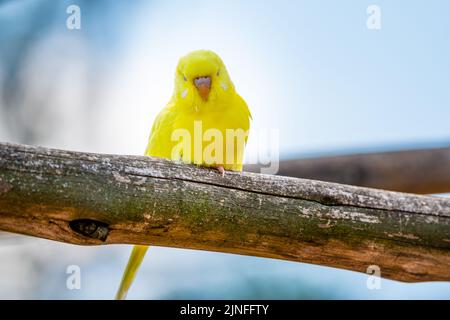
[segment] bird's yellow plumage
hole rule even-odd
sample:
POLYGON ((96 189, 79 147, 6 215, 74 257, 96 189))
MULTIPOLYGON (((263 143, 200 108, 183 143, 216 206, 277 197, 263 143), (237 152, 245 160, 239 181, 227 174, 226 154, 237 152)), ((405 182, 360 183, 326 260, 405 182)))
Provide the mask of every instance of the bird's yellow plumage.
MULTIPOLYGON (((220 171, 226 170, 241 171, 243 159, 244 149, 247 139, 251 116, 246 103, 237 93, 226 69, 220 57, 212 51, 204 50, 199 50, 190 53, 179 60, 175 75, 175 86, 172 98, 165 108, 158 115, 153 125, 145 155, 183 161, 216 168, 220 171), (186 145, 186 138, 190 136, 190 140, 186 145)), ((144 246, 135 246, 132 252, 119 289, 116 298, 121 299, 125 298, 128 290, 143 259, 148 247, 144 246)))

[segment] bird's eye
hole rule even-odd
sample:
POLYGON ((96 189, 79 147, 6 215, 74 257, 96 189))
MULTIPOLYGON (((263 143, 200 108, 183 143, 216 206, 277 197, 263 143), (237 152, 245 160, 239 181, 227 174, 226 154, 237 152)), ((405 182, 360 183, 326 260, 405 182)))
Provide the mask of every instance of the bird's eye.
POLYGON ((185 81, 187 81, 187 79, 185 75, 183 75, 184 82, 185 81))
POLYGON ((221 75, 220 74, 220 70, 217 71, 217 76, 221 75))

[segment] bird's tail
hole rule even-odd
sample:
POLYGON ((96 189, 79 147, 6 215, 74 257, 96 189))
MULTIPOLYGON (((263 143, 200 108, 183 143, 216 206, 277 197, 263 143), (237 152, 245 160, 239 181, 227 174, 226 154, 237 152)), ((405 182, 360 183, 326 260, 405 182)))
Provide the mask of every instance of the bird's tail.
POLYGON ((143 260, 147 250, 148 250, 148 246, 138 245, 134 246, 127 265, 122 278, 121 283, 116 295, 115 300, 122 300, 126 298, 129 289, 136 275, 138 269, 140 265, 143 260))

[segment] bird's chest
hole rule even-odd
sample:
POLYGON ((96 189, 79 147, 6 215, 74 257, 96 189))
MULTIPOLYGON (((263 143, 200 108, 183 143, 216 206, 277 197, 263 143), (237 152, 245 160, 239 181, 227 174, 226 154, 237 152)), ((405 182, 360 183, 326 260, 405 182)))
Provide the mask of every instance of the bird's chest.
POLYGON ((230 110, 225 110, 220 112, 203 112, 193 113, 182 117, 178 117, 174 123, 174 129, 181 129, 187 130, 192 133, 200 134, 204 134, 208 132, 218 131, 225 135, 227 131, 239 129, 245 129, 245 118, 240 117, 238 113, 234 113, 230 110))
POLYGON ((185 161, 190 162, 210 165, 217 164, 224 164, 226 169, 239 169, 242 162, 243 152, 248 133, 245 124, 246 119, 227 110, 221 112, 195 113, 191 115, 178 118, 174 123, 174 131, 178 141, 183 141, 177 146, 181 146, 184 150, 180 153, 185 161))

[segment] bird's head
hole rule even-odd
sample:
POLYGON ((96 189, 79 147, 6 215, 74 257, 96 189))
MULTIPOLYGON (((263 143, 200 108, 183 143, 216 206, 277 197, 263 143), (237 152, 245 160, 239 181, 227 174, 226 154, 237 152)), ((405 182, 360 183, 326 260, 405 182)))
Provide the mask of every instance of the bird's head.
POLYGON ((234 91, 234 87, 230 79, 224 64, 218 55, 211 51, 205 50, 198 50, 190 53, 180 59, 177 68, 175 78, 175 94, 178 98, 197 105, 207 104, 208 102, 212 102, 225 97, 229 94, 234 91))

